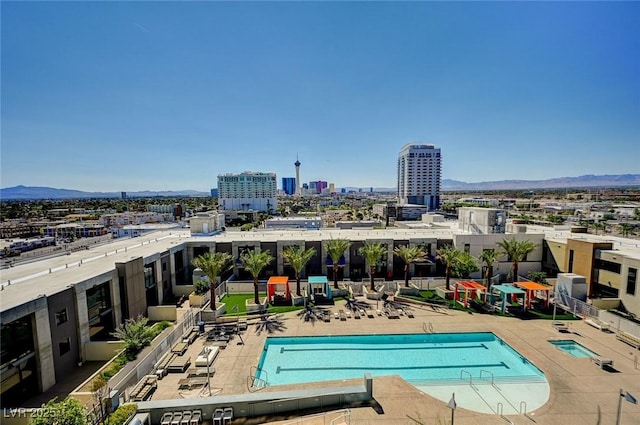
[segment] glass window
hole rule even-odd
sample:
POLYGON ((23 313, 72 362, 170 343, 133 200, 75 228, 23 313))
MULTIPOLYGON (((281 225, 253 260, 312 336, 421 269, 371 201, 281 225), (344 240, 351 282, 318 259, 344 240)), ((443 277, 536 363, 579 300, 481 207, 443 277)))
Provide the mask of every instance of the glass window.
POLYGON ((630 295, 635 295, 636 290, 637 274, 637 269, 633 268, 629 268, 628 270, 627 283, 626 293, 630 295))
POLYGON ((70 338, 68 338, 59 343, 60 356, 61 356, 67 353, 71 350, 71 347, 70 338))
POLYGON ((63 310, 56 312, 56 324, 59 325, 60 325, 68 321, 68 315, 67 310, 65 307, 63 310))

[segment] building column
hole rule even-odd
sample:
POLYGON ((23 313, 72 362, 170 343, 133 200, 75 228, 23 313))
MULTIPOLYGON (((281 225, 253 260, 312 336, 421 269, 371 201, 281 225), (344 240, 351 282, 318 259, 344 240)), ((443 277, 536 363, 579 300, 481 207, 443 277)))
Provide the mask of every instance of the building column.
POLYGON ((163 305, 164 300, 163 299, 163 291, 162 268, 162 263, 161 258, 154 261, 154 268, 155 274, 154 279, 156 283, 156 288, 158 299, 158 305, 163 305))
POLYGON ((46 298, 43 297, 44 305, 36 310, 34 314, 35 343, 35 347, 37 354, 39 376, 38 381, 40 391, 44 392, 53 386, 56 382, 53 355, 53 350, 48 309, 46 302, 46 298))
POLYGON ((85 291, 79 291, 77 286, 75 286, 74 290, 76 302, 77 322, 78 336, 78 343, 81 361, 86 360, 85 344, 90 341, 90 335, 88 319, 87 299, 85 291))

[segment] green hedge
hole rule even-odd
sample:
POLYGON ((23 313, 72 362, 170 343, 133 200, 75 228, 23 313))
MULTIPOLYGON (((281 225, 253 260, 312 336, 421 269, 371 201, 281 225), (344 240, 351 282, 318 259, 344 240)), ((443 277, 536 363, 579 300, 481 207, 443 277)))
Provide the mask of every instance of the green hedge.
POLYGON ((125 403, 127 404, 120 405, 109 417, 105 423, 105 425, 123 425, 137 410, 137 404, 133 403, 125 403))

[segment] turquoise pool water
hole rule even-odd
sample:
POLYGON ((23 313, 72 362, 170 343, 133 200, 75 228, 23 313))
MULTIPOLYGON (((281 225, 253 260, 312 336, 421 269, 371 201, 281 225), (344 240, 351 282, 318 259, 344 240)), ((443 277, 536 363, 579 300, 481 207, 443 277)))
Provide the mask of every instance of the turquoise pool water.
POLYGON ((587 358, 598 357, 598 354, 592 351, 573 340, 551 340, 550 343, 573 357, 580 358, 587 358))
POLYGON ((407 381, 417 386, 466 380, 471 376, 475 383, 480 379, 502 382, 546 382, 544 374, 531 363, 493 333, 449 333, 445 334, 418 334, 396 335, 285 337, 268 337, 258 365, 257 376, 271 385, 278 385, 333 380, 361 378, 367 371, 374 376, 399 375, 407 381))

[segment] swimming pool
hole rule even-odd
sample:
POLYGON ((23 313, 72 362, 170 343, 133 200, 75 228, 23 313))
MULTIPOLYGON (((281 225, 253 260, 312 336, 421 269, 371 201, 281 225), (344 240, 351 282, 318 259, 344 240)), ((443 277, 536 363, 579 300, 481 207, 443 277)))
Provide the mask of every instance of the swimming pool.
POLYGON ((591 358, 599 356, 598 354, 592 351, 573 340, 550 340, 549 342, 564 352, 568 354, 573 357, 580 358, 591 358))
MULTIPOLYGON (((257 377, 272 385, 294 384, 309 382, 360 378, 368 372, 375 376, 398 375, 421 390, 439 398, 439 394, 444 387, 447 398, 451 396, 450 387, 454 385, 470 387, 463 391, 473 390, 482 399, 493 398, 478 392, 478 385, 486 384, 503 393, 509 384, 543 384, 546 390, 541 392, 542 405, 548 397, 548 385, 544 374, 530 362, 494 334, 486 333, 461 333, 345 336, 281 337, 268 337, 258 365, 257 377)), ((460 406, 494 414, 497 401, 484 410, 462 405, 460 406)), ((515 411, 518 400, 513 402, 515 411)), ((456 392, 456 400, 461 400, 456 392)), ((502 404, 510 404, 503 400, 502 404)))

